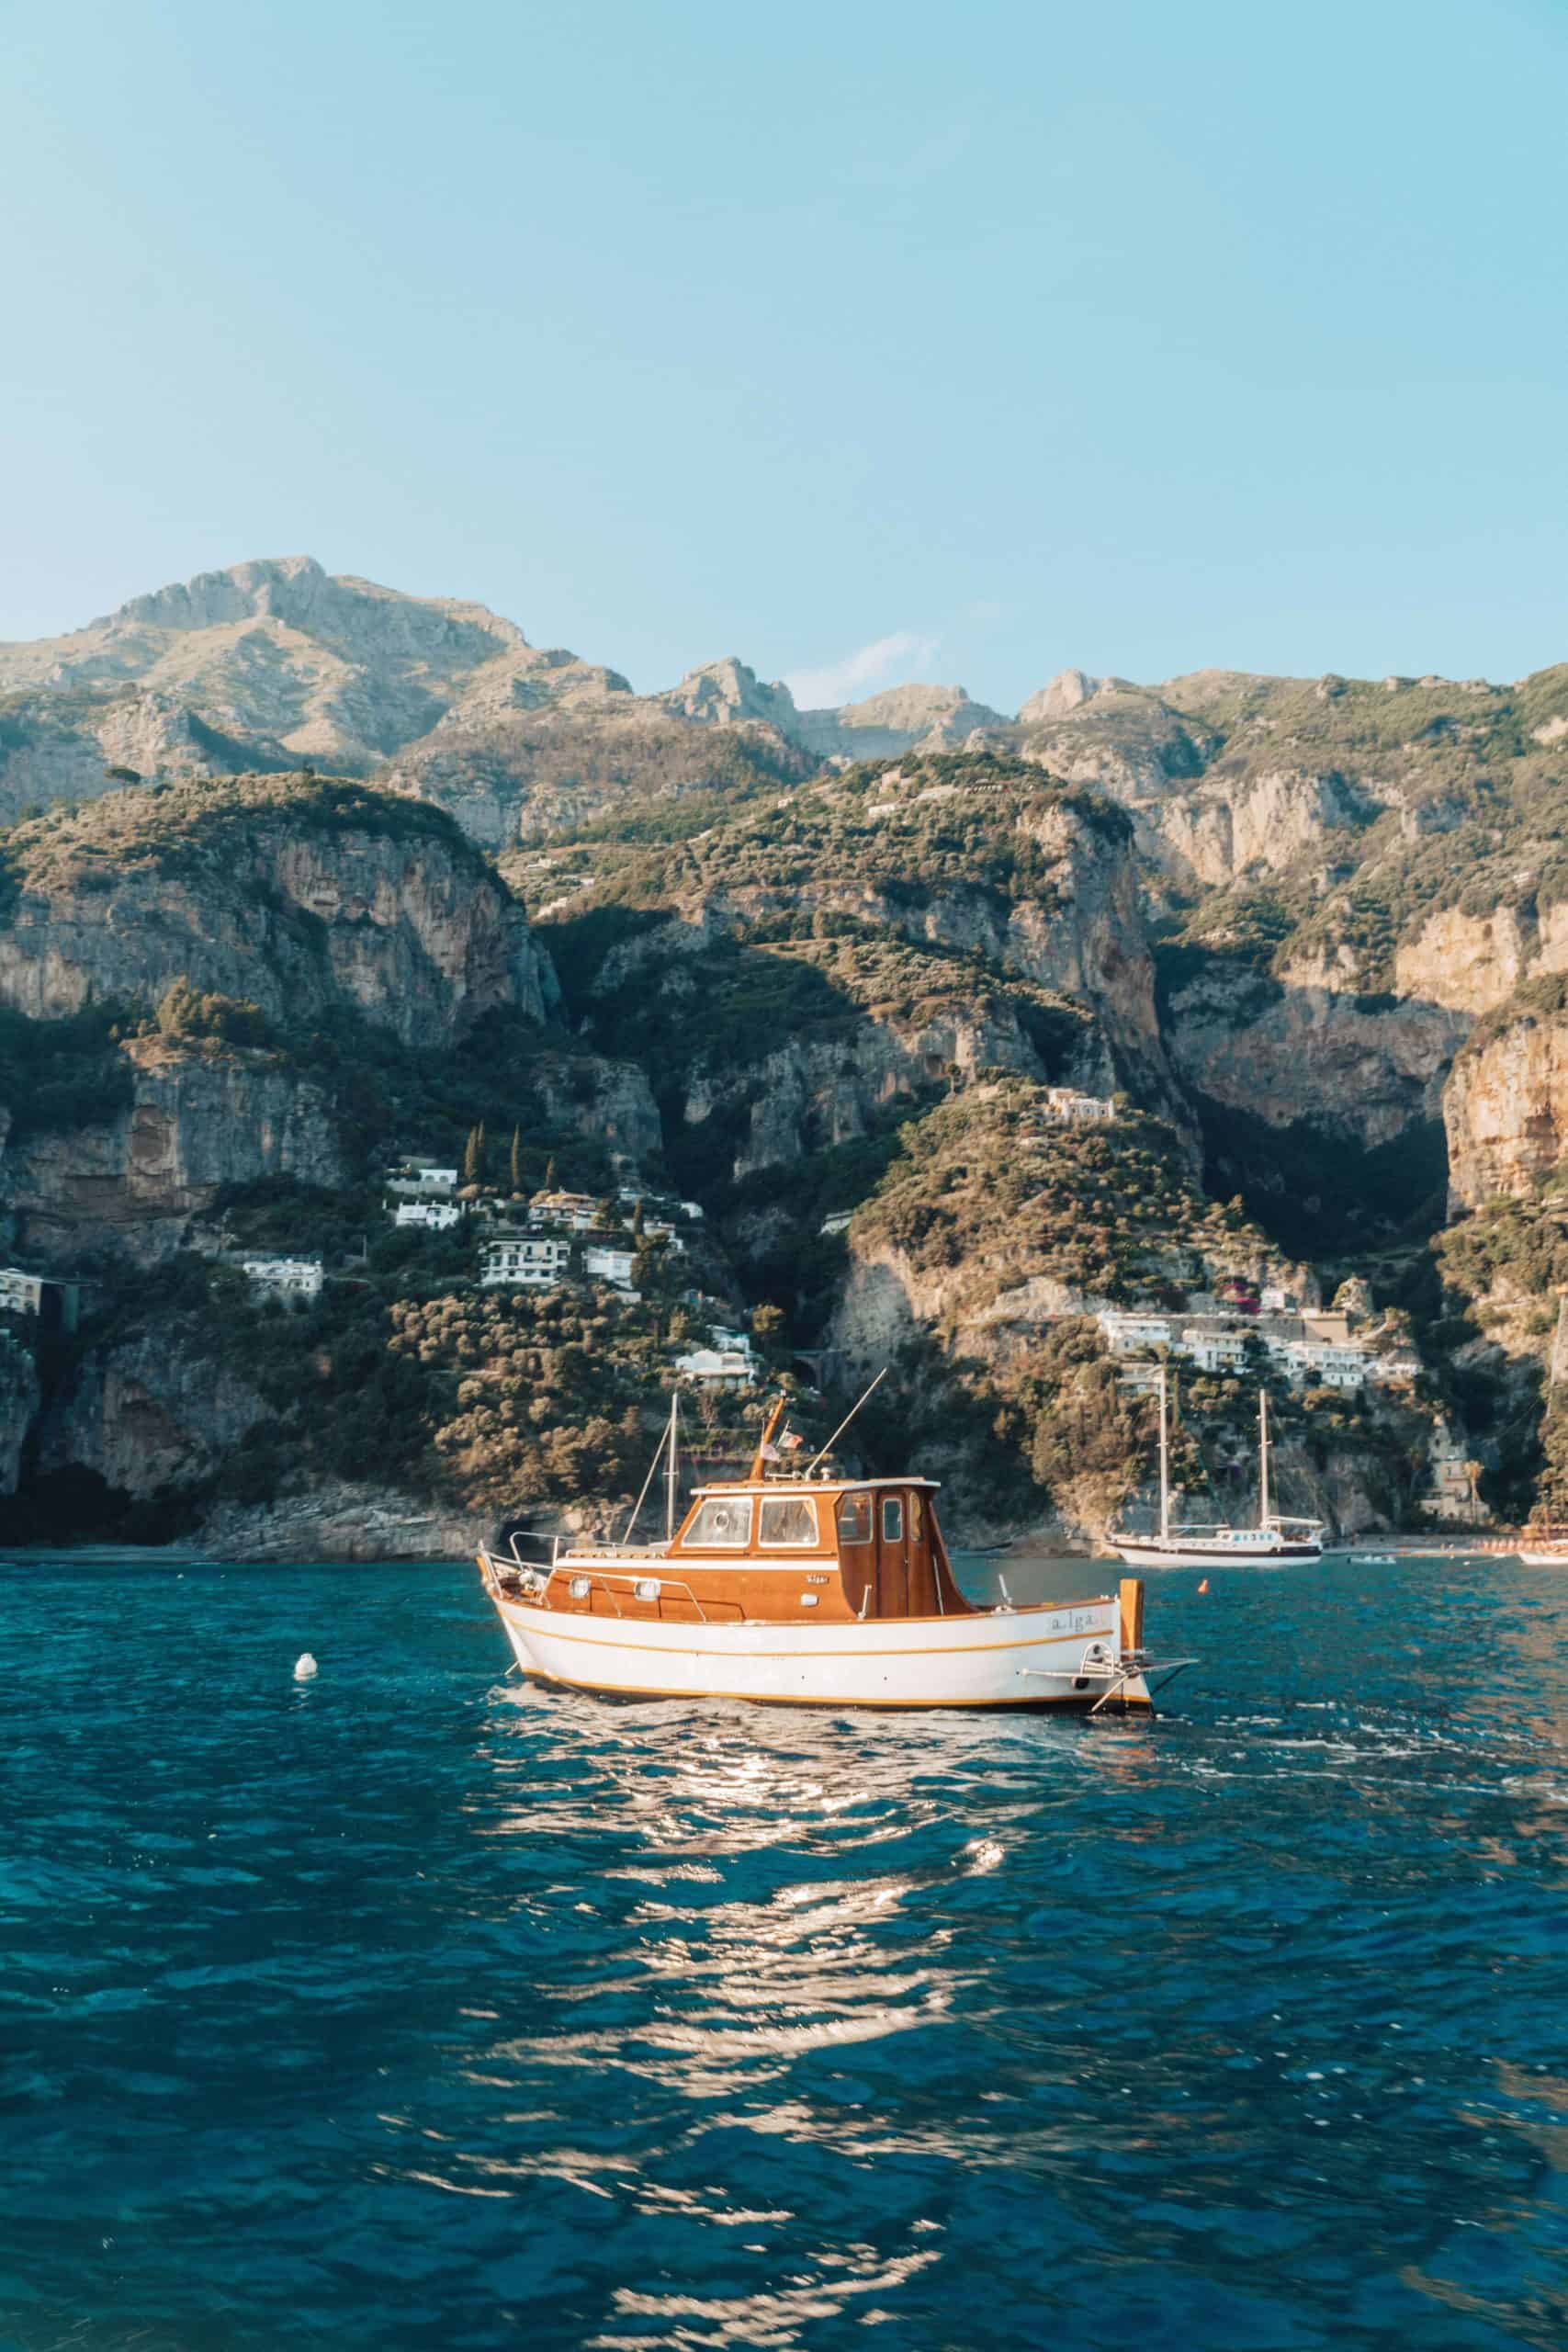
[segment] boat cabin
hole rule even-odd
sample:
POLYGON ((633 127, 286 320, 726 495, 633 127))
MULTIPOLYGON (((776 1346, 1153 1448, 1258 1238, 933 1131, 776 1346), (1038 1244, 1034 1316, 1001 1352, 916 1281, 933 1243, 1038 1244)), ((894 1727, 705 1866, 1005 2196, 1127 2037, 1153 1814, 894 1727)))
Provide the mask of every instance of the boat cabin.
POLYGON ((932 1616, 968 1612, 952 1573, 934 1508, 935 1482, 906 1476, 869 1480, 821 1482, 771 1478, 700 1488, 667 1555, 671 1570, 700 1572, 704 1586, 728 1577, 746 1601, 746 1614, 796 1613, 786 1604, 795 1591, 798 1612, 866 1619, 932 1616))
POLYGON ((552 1549, 549 1560, 525 1561, 513 1546, 520 1594, 547 1607, 581 1614, 684 1622, 865 1622, 974 1614, 953 1577, 934 1508, 935 1484, 907 1476, 852 1481, 760 1478, 700 1487, 674 1537, 651 1545, 592 1544, 552 1549))
POLYGON ((588 1614, 688 1621, 862 1622, 974 1615, 954 1579, 935 1510, 936 1482, 916 1476, 846 1478, 820 1458, 804 1474, 782 1468, 771 1444, 783 1402, 771 1413, 747 1477, 697 1487, 683 1520, 662 1542, 648 1544, 583 1543, 530 1561, 510 1544, 523 1592, 538 1605, 588 1614))

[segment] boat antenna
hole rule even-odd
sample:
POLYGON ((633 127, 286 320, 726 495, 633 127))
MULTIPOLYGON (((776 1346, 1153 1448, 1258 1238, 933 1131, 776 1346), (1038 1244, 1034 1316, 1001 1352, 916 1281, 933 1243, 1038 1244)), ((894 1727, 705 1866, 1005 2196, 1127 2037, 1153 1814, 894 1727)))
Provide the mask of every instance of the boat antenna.
POLYGON ((1269 1443, 1268 1421, 1268 1395, 1266 1383, 1260 1383, 1259 1399, 1260 1465, 1260 1527, 1267 1528, 1269 1523, 1269 1443))
POLYGON ((816 1467, 830 1452, 834 1444, 856 1416, 886 1374, 887 1368, 886 1364, 869 1385, 827 1442, 807 1465, 802 1476, 808 1478, 816 1467))
POLYGON ((675 1530, 678 1476, 678 1412, 679 1392, 676 1388, 671 1395, 668 1445, 669 1451, 667 1497, 667 1542, 672 1542, 675 1530))
POLYGON ((1160 1537, 1169 1536, 1169 1483, 1168 1411, 1168 1374, 1167 1363, 1162 1359, 1158 1370, 1159 1414, 1160 1537))

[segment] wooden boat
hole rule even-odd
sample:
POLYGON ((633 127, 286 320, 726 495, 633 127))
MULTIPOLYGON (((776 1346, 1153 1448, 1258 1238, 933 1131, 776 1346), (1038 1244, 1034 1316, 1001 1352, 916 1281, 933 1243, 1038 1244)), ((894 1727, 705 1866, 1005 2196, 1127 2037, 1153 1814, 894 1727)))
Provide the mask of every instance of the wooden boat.
POLYGON ((1517 1556, 1522 1564, 1534 1566, 1560 1566, 1568 1565, 1568 1530, 1557 1522, 1538 1522, 1524 1529, 1517 1556))
POLYGON ((1270 1451, 1267 1389, 1259 1390, 1259 1446, 1260 1507, 1258 1525, 1235 1529, 1227 1522, 1172 1524, 1170 1511, 1168 1371, 1163 1362, 1158 1372, 1159 1427, 1159 1519, 1157 1530, 1146 1535, 1113 1529, 1110 1540, 1125 1565, 1151 1566, 1275 1566, 1322 1559, 1325 1528, 1320 1521, 1280 1515, 1270 1510, 1270 1451))
POLYGON ((671 1411, 666 1534, 660 1543, 571 1545, 517 1534, 478 1555, 481 1572, 524 1674, 542 1681, 622 1697, 714 1697, 840 1708, 1052 1708, 1091 1714, 1148 1712, 1156 1690, 1191 1659, 1153 1664, 1143 1647, 1143 1583, 1128 1577, 1115 1593, 1066 1602, 976 1607, 959 1590, 935 1511, 936 1482, 918 1476, 852 1478, 825 1467, 827 1449, 798 1474, 784 1469, 773 1441, 784 1409, 774 1405, 747 1477, 699 1487, 681 1524, 675 1515, 677 1415, 671 1411))

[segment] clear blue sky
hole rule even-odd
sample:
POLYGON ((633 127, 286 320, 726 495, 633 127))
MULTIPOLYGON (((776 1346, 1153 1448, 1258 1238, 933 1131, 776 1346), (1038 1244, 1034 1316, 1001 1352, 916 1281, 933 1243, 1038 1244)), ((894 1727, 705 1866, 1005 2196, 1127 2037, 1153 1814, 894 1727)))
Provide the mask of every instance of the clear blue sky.
POLYGON ((1568 657, 1568 10, 1560 0, 1318 0, 1301 6, 795 0, 787 9, 603 0, 591 8, 458 0, 59 1, 12 17, 0 141, 6 262, 0 638, 73 627, 140 590, 253 555, 300 552, 414 592, 469 594, 651 688, 728 650, 770 674, 954 679, 1006 707, 1066 663, 1154 679, 1196 666, 1512 675, 1568 657))

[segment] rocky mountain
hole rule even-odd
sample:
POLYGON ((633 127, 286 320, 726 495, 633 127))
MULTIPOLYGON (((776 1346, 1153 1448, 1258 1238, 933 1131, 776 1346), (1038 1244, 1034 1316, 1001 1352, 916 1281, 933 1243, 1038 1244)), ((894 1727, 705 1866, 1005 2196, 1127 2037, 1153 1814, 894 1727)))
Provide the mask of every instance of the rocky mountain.
MULTIPOLYGON (((1126 1489, 1147 1434, 1105 1362, 1096 1312, 1222 1283, 1354 1289, 1427 1351, 1415 1403, 1280 1402, 1284 1441, 1301 1487, 1351 1525, 1411 1509, 1433 1414, 1466 1435, 1500 1508, 1524 1509, 1568 1464, 1555 1408, 1559 1194, 1568 1111, 1568 666, 1518 683, 1271 679, 1211 670, 1151 686, 1065 669, 1009 717, 952 686, 906 685, 835 710, 809 710, 732 656, 652 695, 468 602, 407 596, 292 559, 243 565, 138 599, 72 636, 0 650, 0 1204, 18 1261, 87 1275, 89 1320, 63 1353, 17 1324, 0 1374, 0 1474, 27 1525, 166 1525, 311 1508, 446 1527, 525 1489, 570 1512, 619 1490, 682 1332, 760 1312, 779 1371, 807 1361, 845 1378, 880 1351, 898 1365, 899 1418, 868 1443, 921 1434, 971 1524, 1094 1528, 1126 1489), (389 1227, 378 1180, 391 1156, 415 1147, 470 1157, 481 1206, 555 1180, 612 1195, 626 1181, 669 1185, 706 1212, 681 1265, 644 1258, 641 1300, 475 1301, 476 1239, 418 1239, 389 1227), (235 1271, 243 1249, 319 1247, 333 1273, 310 1314, 271 1321, 235 1271), (1043 1090, 1066 1084, 1118 1105, 1110 1125, 1053 1139, 1043 1090)), ((1211 1452, 1233 1447, 1235 1401, 1213 1380, 1193 1405, 1211 1452)), ((716 1444, 743 1408, 713 1403, 716 1444)))

